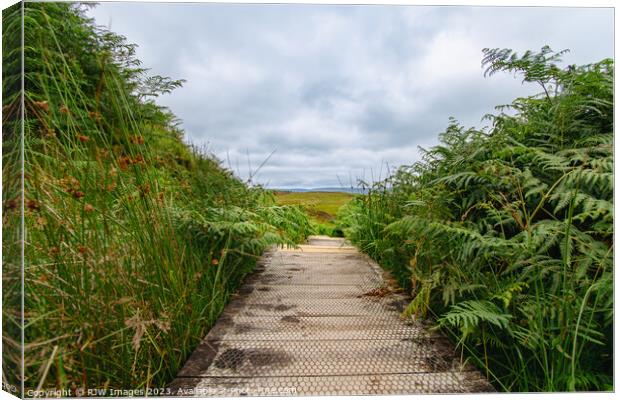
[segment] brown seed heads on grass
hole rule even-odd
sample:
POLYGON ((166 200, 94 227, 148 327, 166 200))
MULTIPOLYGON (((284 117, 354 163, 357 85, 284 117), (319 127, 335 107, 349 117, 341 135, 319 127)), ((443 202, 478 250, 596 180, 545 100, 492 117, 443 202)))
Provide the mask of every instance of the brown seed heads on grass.
POLYGON ((37 228, 41 229, 45 226, 47 225, 47 220, 45 217, 41 216, 39 216, 36 220, 36 224, 35 224, 37 228))
POLYGON ((141 154, 139 154, 134 158, 133 163, 138 164, 143 164, 146 162, 141 154))
POLYGON ((77 182, 77 179, 70 177, 72 178, 65 178, 61 179, 61 183, 67 192, 68 193, 72 195, 75 199, 79 199, 85 196, 84 192, 80 190, 80 184, 78 180, 77 182))
POLYGON ((14 198, 16 199, 11 199, 6 201, 4 204, 4 208, 7 210, 13 210, 18 208, 19 203, 18 198, 14 198))
POLYGON ((65 105, 64 104, 59 107, 60 114, 61 113, 67 115, 71 112, 70 111, 69 108, 65 105))
POLYGON ((147 182, 146 184, 140 185, 139 188, 140 193, 141 197, 145 197, 149 192, 150 194, 151 188, 150 186, 147 182))
POLYGON ((94 211, 95 210, 94 206, 89 203, 87 203, 86 205, 85 203, 84 210, 85 212, 90 213, 94 211))
POLYGON ((130 138, 130 142, 134 144, 144 144, 145 141, 144 140, 143 136, 139 135, 135 135, 137 136, 133 136, 130 138))
POLYGON ((85 255, 89 253, 90 253, 91 249, 86 246, 78 246, 77 249, 78 253, 82 254, 80 255, 85 255))
POLYGON ((162 205, 164 204, 165 200, 165 195, 163 191, 162 191, 157 194, 157 202, 162 205))
POLYGON ((88 114, 90 118, 98 122, 102 119, 102 115, 101 114, 97 112, 89 111, 88 114))
POLYGON ((90 139, 89 137, 85 135, 79 134, 77 137, 79 141, 82 141, 80 142, 85 143, 89 141, 90 139))
POLYGON ((109 154, 109 151, 106 149, 98 149, 96 156, 97 161, 102 161, 107 159, 109 154))
POLYGON ((121 169, 121 170, 125 171, 129 165, 135 164, 136 165, 145 165, 145 160, 144 158, 140 153, 133 158, 129 156, 122 156, 118 158, 118 164, 121 169))
POLYGON ((50 111, 49 110, 49 105, 47 101, 35 101, 32 103, 42 110, 46 112, 50 111))
POLYGON ((72 177, 67 177, 59 180, 59 183, 62 188, 68 193, 72 195, 77 198, 83 197, 84 193, 80 191, 81 185, 80 187, 80 183, 76 178, 72 177), (81 193, 81 195, 79 194, 76 197, 76 193, 81 193))
POLYGON ((36 200, 30 199, 26 201, 26 206, 28 210, 33 211, 39 211, 41 208, 39 202, 36 200))
POLYGON ((127 169, 128 165, 132 164, 133 160, 128 156, 122 156, 118 158, 118 164, 121 170, 124 171, 127 169))

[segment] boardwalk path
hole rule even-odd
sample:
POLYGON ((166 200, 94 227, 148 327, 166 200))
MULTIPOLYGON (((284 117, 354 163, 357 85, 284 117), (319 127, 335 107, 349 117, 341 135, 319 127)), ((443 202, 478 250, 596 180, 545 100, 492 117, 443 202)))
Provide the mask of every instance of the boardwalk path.
POLYGON ((211 331, 185 365, 171 386, 174 394, 207 396, 266 395, 333 395, 480 392, 491 389, 480 373, 470 367, 463 367, 449 342, 437 332, 430 333, 421 323, 400 319, 400 312, 407 301, 404 297, 387 290, 379 267, 340 239, 313 236, 300 250, 281 249, 266 255, 255 273, 248 278, 211 331))

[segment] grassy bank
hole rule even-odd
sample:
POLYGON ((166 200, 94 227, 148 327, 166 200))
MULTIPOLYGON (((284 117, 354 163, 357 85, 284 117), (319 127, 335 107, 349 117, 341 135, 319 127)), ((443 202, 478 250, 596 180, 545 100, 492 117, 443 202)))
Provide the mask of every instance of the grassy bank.
POLYGON ((156 97, 175 89, 184 82, 148 74, 134 56, 135 47, 116 34, 96 26, 84 16, 83 7, 64 3, 25 3, 25 112, 23 149, 21 145, 20 94, 20 8, 12 7, 3 12, 3 178, 5 183, 3 195, 3 329, 3 373, 9 383, 18 384, 20 377, 20 261, 19 226, 22 201, 25 211, 25 372, 25 389, 136 388, 161 387, 171 381, 182 364, 218 316, 232 291, 267 246, 277 243, 293 244, 303 240, 310 231, 309 220, 299 207, 277 205, 273 196, 260 188, 246 186, 211 155, 184 143, 175 115, 155 103, 156 97), (24 154, 25 192, 18 190, 21 149, 24 154))
POLYGON ((275 193, 277 203, 281 205, 298 205, 302 207, 308 215, 310 219, 315 225, 316 234, 324 234, 332 236, 341 236, 342 232, 337 221, 337 215, 340 208, 352 200, 356 196, 352 194, 341 192, 289 192, 279 191, 275 193))
POLYGON ((500 391, 533 391, 613 390, 613 60, 606 60, 590 65, 562 69, 556 66, 562 55, 544 47, 539 53, 528 52, 520 57, 509 50, 484 50, 487 74, 506 72, 519 74, 526 82, 541 84, 541 94, 519 99, 488 118, 492 127, 486 130, 466 129, 454 121, 440 137, 441 144, 423 152, 423 161, 401 168, 384 182, 377 183, 371 192, 352 201, 341 214, 347 236, 398 278, 414 297, 406 313, 432 317, 439 326, 451 335, 469 360, 481 368, 500 391))

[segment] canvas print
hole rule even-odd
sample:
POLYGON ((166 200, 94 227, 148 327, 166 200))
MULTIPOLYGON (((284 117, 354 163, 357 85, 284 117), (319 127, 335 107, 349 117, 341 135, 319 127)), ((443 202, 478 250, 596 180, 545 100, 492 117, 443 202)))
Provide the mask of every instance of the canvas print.
POLYGON ((454 394, 557 392, 613 392, 613 252, 614 8, 422 5, 282 4, 45 1, 16 3, 2 11, 2 390, 16 397, 196 397, 454 394))

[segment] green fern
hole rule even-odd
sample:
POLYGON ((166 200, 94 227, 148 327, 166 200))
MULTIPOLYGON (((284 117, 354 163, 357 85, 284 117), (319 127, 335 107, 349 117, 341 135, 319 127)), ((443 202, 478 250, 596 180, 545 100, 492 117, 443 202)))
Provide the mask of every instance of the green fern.
POLYGON ((536 391, 595 390, 608 388, 611 383, 613 314, 612 275, 613 267, 613 59, 589 65, 560 68, 558 64, 565 51, 555 52, 546 47, 519 55, 508 49, 485 49, 483 61, 488 76, 504 71, 522 75, 524 81, 538 83, 543 92, 514 100, 511 104, 498 107, 498 114, 485 116, 493 126, 487 130, 466 129, 453 120, 440 136, 440 145, 422 151, 422 160, 399 168, 394 175, 373 185, 369 194, 348 205, 345 232, 350 239, 395 275, 401 284, 412 292, 413 300, 405 313, 438 318, 439 325, 493 378, 499 387, 509 390, 536 391))
POLYGON ((493 303, 489 301, 479 300, 468 300, 452 305, 450 308, 438 321, 439 325, 457 328, 461 334, 461 340, 465 340, 468 336, 481 328, 482 324, 488 324, 493 325, 501 329, 507 329, 512 315, 504 313, 493 303))

